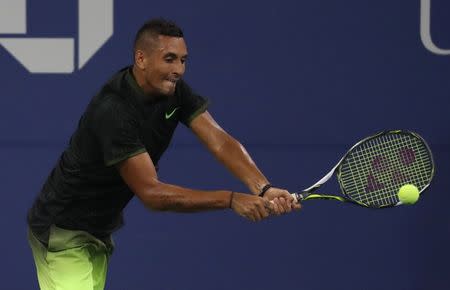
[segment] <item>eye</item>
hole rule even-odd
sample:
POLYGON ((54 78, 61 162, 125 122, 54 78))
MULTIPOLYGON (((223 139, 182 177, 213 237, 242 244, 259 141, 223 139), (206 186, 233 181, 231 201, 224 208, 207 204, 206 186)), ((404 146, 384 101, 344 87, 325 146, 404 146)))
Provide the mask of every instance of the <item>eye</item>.
POLYGON ((169 58, 165 58, 165 61, 168 63, 173 63, 174 62, 174 58, 170 57, 169 58))

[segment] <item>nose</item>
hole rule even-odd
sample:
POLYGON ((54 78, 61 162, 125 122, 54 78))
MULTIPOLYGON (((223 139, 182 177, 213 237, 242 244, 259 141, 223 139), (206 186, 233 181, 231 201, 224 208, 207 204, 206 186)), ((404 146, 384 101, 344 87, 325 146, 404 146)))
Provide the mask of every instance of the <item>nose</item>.
POLYGON ((183 61, 178 61, 174 66, 174 70, 173 72, 179 76, 182 76, 184 74, 185 70, 185 63, 181 62, 183 61))

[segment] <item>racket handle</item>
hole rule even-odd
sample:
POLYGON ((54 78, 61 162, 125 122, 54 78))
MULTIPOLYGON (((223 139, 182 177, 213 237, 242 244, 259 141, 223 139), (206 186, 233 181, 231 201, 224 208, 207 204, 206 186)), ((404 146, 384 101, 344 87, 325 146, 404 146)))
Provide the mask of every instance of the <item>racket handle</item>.
POLYGON ((291 193, 291 194, 293 197, 295 201, 295 202, 299 202, 303 200, 303 198, 304 198, 302 194, 296 193, 291 193))
MULTIPOLYGON (((296 193, 291 193, 291 195, 294 199, 294 203, 295 201, 296 203, 301 201, 305 198, 304 197, 302 194, 296 193)), ((273 201, 269 201, 272 203, 273 203, 273 201)))

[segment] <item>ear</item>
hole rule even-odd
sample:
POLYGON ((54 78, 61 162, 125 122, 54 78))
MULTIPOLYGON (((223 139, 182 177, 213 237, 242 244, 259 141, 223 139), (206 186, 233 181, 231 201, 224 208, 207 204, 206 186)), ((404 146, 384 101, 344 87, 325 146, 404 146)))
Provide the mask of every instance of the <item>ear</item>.
POLYGON ((139 50, 136 50, 134 56, 135 60, 135 64, 139 69, 144 70, 145 70, 146 57, 145 53, 141 50, 137 49, 139 50))

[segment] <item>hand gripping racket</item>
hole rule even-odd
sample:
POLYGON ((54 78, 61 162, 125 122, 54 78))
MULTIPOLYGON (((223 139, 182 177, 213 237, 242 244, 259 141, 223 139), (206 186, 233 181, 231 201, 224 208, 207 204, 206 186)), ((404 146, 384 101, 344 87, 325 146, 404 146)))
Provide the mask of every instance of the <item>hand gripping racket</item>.
POLYGON ((385 131, 361 140, 351 148, 329 173, 312 186, 298 193, 292 193, 299 202, 314 199, 328 199, 346 202, 351 202, 358 205, 371 208, 381 208, 401 205, 397 193, 401 186, 405 184, 412 184, 416 186, 421 194, 428 187, 435 173, 435 167, 431 151, 424 139, 417 134, 409 131, 397 130, 393 131, 385 131), (332 177, 335 173, 341 189, 341 196, 315 193, 317 189, 332 177))

